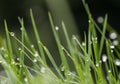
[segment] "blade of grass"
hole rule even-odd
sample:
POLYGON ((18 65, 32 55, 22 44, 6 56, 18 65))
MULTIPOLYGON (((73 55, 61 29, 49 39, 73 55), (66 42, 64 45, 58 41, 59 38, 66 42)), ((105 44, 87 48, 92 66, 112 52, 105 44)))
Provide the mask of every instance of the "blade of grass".
POLYGON ((9 58, 9 62, 12 62, 13 56, 13 54, 11 42, 9 34, 8 28, 6 20, 4 20, 4 24, 6 33, 7 41, 8 46, 9 58))
POLYGON ((67 62, 67 60, 63 52, 61 44, 58 36, 55 30, 55 27, 53 22, 52 17, 49 11, 48 14, 51 25, 54 36, 57 44, 60 56, 61 57, 62 63, 65 67, 65 68, 68 72, 69 68, 69 66, 67 62))
POLYGON ((57 66, 57 65, 49 51, 44 45, 43 47, 46 53, 52 64, 55 69, 59 75, 62 80, 64 80, 64 78, 61 73, 58 67, 57 66))
POLYGON ((102 36, 100 42, 99 57, 99 60, 102 53, 104 43, 106 30, 107 29, 107 25, 108 15, 106 13, 105 18, 103 27, 103 31, 102 36))
POLYGON ((67 32, 66 27, 63 21, 62 20, 62 24, 63 32, 64 32, 67 43, 68 48, 70 52, 72 55, 73 57, 74 55, 73 54, 73 50, 71 42, 67 32))
POLYGON ((32 9, 30 9, 30 15, 32 23, 32 24, 34 31, 37 42, 39 49, 40 54, 44 62, 46 63, 46 60, 43 49, 41 45, 39 45, 39 42, 41 42, 37 28, 35 23, 32 11, 32 9))

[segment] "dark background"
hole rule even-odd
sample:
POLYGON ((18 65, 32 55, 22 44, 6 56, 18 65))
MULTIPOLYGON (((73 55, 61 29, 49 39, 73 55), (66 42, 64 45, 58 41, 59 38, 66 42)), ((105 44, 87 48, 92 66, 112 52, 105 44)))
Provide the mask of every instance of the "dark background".
MULTIPOLYGON (((90 8, 91 13, 92 13, 94 19, 97 20, 98 17, 100 16, 104 17, 107 12, 108 16, 108 23, 120 33, 119 29, 120 25, 120 0, 86 0, 86 1, 88 4, 90 8)), ((73 14, 75 17, 77 23, 80 29, 81 28, 83 31, 85 27, 86 29, 87 27, 87 21, 88 19, 86 13, 82 4, 81 0, 71 0, 70 5, 72 9, 73 13, 73 14)))
MULTIPOLYGON (((28 10, 29 12, 29 8, 33 8, 34 10, 38 8, 42 9, 41 10, 40 13, 43 18, 43 19, 47 19, 47 12, 48 10, 46 6, 45 0, 31 0, 27 1, 23 0, 0 0, 0 25, 3 26, 3 20, 5 17, 7 21, 9 26, 10 26, 12 30, 13 27, 13 30, 19 30, 16 28, 15 27, 19 25, 18 19, 17 18, 18 16, 23 17, 24 17, 26 24, 29 22, 29 18, 28 20, 29 15, 28 10)), ((95 20, 100 16, 103 16, 104 18, 105 13, 108 13, 109 17, 109 20, 108 21, 110 25, 119 31, 120 23, 119 24, 120 20, 120 0, 86 0, 86 1, 89 5, 91 12, 95 20)), ((70 6, 72 12, 76 21, 78 28, 81 30, 87 29, 87 19, 88 21, 86 13, 82 4, 82 1, 80 0, 67 0, 70 6)), ((0 28, 1 31, 3 29, 1 28, 0 28)), ((45 20, 41 21, 42 22, 45 20)))

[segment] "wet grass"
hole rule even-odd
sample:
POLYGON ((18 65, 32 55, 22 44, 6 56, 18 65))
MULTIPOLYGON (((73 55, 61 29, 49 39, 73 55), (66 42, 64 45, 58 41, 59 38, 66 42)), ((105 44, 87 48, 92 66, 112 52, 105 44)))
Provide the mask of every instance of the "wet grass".
MULTIPOLYGON (((21 39, 18 39, 14 33, 9 31, 7 26, 7 22, 5 20, 6 39, 0 39, 0 62, 5 71, 6 75, 7 76, 1 76, 0 79, 0 83, 3 84, 109 84, 119 84, 120 82, 119 65, 120 67, 120 45, 118 44, 114 44, 112 40, 106 37, 106 32, 109 25, 107 22, 108 16, 106 13, 103 23, 103 28, 99 28, 99 27, 96 23, 92 17, 92 16, 86 3, 83 3, 87 13, 88 14, 89 22, 88 34, 84 33, 84 39, 83 41, 79 41, 79 37, 78 39, 74 34, 72 37, 69 37, 66 28, 64 21, 61 21, 61 28, 55 26, 52 16, 49 11, 49 13, 48 14, 51 26, 58 49, 61 62, 61 66, 57 65, 56 60, 54 60, 54 57, 41 40, 37 29, 31 9, 30 10, 31 21, 33 26, 33 29, 35 36, 38 48, 37 50, 32 44, 26 32, 23 19, 19 18, 19 21, 21 25, 21 39), (59 29, 62 29, 64 33, 64 35, 63 35, 66 39, 67 47, 64 47, 60 40, 59 35, 57 31, 59 31, 59 29), (33 66, 29 66, 24 63, 26 62, 25 58, 29 59, 33 66), (12 47, 15 47, 15 45, 19 46, 16 48, 18 52, 16 55, 12 47), (52 67, 49 67, 47 60, 51 61, 52 67), (98 38, 98 33, 102 36, 98 38), (15 40, 10 40, 13 39, 15 40)), ((120 35, 116 34, 118 37, 118 42, 119 40, 119 36, 120 35)))

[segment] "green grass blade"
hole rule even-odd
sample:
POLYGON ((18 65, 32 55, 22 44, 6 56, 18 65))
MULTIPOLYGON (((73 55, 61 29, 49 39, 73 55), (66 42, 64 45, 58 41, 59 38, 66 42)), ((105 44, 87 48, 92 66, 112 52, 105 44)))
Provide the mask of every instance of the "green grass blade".
POLYGON ((9 58, 10 63, 11 62, 13 58, 13 53, 12 48, 11 41, 9 33, 7 24, 6 20, 4 20, 4 24, 6 33, 7 41, 8 46, 9 58))
POLYGON ((67 43, 68 48, 71 54, 73 55, 73 50, 71 42, 67 32, 66 27, 63 21, 62 20, 62 24, 63 32, 64 32, 67 43))
MULTIPOLYGON (((22 41, 21 41, 24 45, 24 31, 25 33, 24 28, 24 23, 23 19, 20 19, 19 17, 19 19, 21 26, 21 30, 22 32, 21 37, 22 41)), ((24 64, 24 54, 25 53, 21 52, 20 57, 20 62, 23 66, 24 64)), ((22 51, 24 51, 24 46, 22 44, 22 51)))
POLYGON ((104 23, 102 36, 100 42, 100 43, 99 56, 100 57, 102 53, 104 43, 106 30, 107 29, 107 25, 108 15, 106 13, 104 23))
POLYGON ((50 13, 48 13, 50 22, 51 24, 52 30, 57 44, 59 52, 62 62, 65 67, 66 70, 69 70, 69 66, 68 65, 67 60, 63 52, 61 44, 58 36, 55 30, 55 27, 53 22, 52 17, 50 13))
POLYGON ((34 31, 37 42, 39 48, 40 54, 44 62, 46 63, 46 59, 44 53, 42 46, 38 43, 41 42, 37 28, 35 23, 32 11, 32 9, 30 9, 30 15, 32 23, 32 24, 34 31))
POLYGON ((44 45, 43 47, 46 53, 52 64, 55 69, 62 80, 64 80, 64 78, 59 69, 57 66, 57 65, 49 51, 44 45))

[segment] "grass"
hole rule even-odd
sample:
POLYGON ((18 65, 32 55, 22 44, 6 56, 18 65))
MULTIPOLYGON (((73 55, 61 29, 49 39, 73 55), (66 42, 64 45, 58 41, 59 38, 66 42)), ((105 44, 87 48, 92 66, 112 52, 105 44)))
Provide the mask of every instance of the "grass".
POLYGON ((50 12, 48 14, 51 26, 58 49, 61 62, 61 66, 57 65, 56 60, 54 60, 54 57, 41 40, 39 36, 32 12, 31 8, 30 11, 31 20, 33 28, 33 29, 35 36, 37 42, 38 50, 33 46, 26 32, 23 19, 19 18, 19 21, 21 25, 21 39, 18 39, 14 33, 15 32, 9 32, 6 21, 4 21, 5 25, 6 36, 6 40, 5 40, 1 38, 0 41, 0 62, 6 73, 6 76, 1 76, 0 79, 0 84, 89 84, 120 84, 120 76, 119 72, 120 60, 120 45, 113 45, 112 41, 108 38, 106 37, 106 33, 108 26, 109 26, 107 22, 108 17, 107 13, 105 16, 102 30, 101 30, 92 17, 92 16, 86 3, 83 3, 87 13, 88 14, 89 22, 88 34, 84 33, 84 39, 82 42, 78 40, 80 38, 78 38, 74 35, 71 37, 69 37, 66 28, 64 21, 61 22, 62 27, 61 28, 65 34, 63 35, 66 39, 67 45, 67 47, 62 46, 61 41, 58 34, 59 29, 57 28, 56 30, 56 28, 51 15, 50 12), (25 64, 26 59, 25 58, 29 59, 33 66, 29 66, 25 64), (12 47, 15 47, 15 42, 18 47, 16 48, 18 52, 16 55, 15 52, 12 47), (48 58, 51 63, 53 67, 49 67, 49 65, 47 62, 48 58), (98 37, 98 33, 100 33, 102 37, 98 37))

